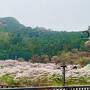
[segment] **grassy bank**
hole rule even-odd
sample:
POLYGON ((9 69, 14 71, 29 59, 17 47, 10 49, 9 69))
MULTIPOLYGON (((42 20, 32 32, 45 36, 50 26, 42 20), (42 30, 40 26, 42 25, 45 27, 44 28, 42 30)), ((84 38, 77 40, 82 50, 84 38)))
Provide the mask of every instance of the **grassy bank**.
MULTIPOLYGON (((44 75, 43 77, 43 75, 36 77, 31 78, 23 77, 17 79, 13 79, 15 78, 13 77, 9 74, 6 74, 0 77, 0 84, 1 84, 12 86, 13 85, 18 86, 16 85, 21 86, 62 86, 63 82, 62 84, 62 76, 53 74, 54 75, 51 75, 47 76, 49 75, 44 75)), ((68 77, 70 78, 66 78, 66 85, 90 85, 90 77, 68 77)))

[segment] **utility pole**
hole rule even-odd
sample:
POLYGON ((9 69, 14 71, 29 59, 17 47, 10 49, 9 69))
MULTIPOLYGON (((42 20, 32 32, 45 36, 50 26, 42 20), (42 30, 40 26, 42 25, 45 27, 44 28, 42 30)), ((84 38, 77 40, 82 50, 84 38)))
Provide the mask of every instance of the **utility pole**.
POLYGON ((61 65, 63 72, 62 70, 63 80, 63 86, 67 85, 66 84, 65 74, 65 70, 66 66, 64 63, 63 65, 61 65))

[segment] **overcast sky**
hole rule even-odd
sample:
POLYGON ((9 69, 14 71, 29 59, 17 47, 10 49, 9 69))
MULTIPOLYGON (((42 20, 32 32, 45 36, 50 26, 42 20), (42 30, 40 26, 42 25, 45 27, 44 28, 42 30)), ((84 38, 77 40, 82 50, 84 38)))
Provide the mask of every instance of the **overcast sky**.
POLYGON ((11 17, 15 17, 17 19, 23 24, 27 26, 31 26, 33 27, 38 26, 42 27, 51 28, 51 29, 60 31, 63 30, 67 31, 71 31, 86 30, 88 26, 89 24, 90 26, 90 0, 0 0, 0 17, 6 17, 10 16, 11 17))

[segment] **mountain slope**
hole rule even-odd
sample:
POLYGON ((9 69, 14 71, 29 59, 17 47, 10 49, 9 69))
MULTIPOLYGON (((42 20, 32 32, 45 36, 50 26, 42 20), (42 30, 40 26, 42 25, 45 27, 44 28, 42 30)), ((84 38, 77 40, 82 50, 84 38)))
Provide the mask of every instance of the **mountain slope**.
POLYGON ((3 18, 0 18, 0 27, 4 28, 6 31, 13 31, 18 30, 24 28, 24 25, 21 25, 15 18, 11 17, 7 17, 3 18))
POLYGON ((7 17, 3 18, 0 18, 0 33, 3 35, 0 35, 0 59, 6 59, 8 58, 15 59, 15 57, 19 58, 21 57, 27 59, 28 59, 35 55, 48 55, 50 57, 54 55, 56 55, 61 52, 64 51, 70 51, 74 48, 78 49, 79 50, 85 50, 84 45, 81 39, 80 38, 80 32, 60 32, 48 30, 44 28, 38 27, 34 28, 30 27, 27 27, 19 23, 15 18, 11 17, 7 17))

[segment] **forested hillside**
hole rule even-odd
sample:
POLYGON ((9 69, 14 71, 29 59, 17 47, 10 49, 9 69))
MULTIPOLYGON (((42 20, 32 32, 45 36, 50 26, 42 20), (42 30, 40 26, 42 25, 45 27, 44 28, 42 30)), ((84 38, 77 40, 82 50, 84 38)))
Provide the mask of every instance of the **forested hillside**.
POLYGON ((81 37, 81 33, 79 32, 61 32, 48 30, 44 28, 36 27, 37 28, 27 27, 21 24, 14 18, 10 17, 5 17, 7 18, 0 18, 0 59, 15 59, 15 57, 18 58, 23 58, 27 60, 31 58, 32 56, 37 55, 49 55, 47 56, 51 57, 60 53, 63 51, 72 51, 74 49, 81 50, 85 50, 83 43, 84 41, 79 37, 81 37))

